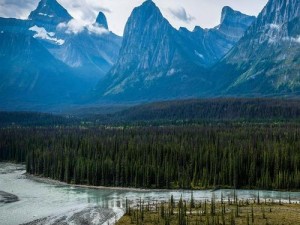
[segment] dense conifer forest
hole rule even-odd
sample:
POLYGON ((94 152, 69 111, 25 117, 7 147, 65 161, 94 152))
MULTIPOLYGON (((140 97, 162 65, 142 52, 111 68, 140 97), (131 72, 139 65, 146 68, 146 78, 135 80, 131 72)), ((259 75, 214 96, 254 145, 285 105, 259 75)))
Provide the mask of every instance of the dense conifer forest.
POLYGON ((17 126, 29 127, 40 126, 46 127, 61 126, 70 126, 87 125, 91 126, 98 125, 146 125, 177 124, 184 124, 199 123, 217 121, 231 121, 262 122, 295 121, 300 122, 300 100, 294 99, 223 99, 195 99, 158 102, 139 105, 127 108, 124 106, 116 107, 95 107, 87 108, 71 112, 59 114, 40 113, 32 112, 8 112, 0 111, 0 127, 17 126))
POLYGON ((300 101, 296 99, 261 99, 221 98, 219 99, 191 99, 189 100, 157 102, 135 106, 114 114, 107 118, 113 121, 131 122, 136 121, 161 122, 172 121, 170 122, 179 121, 191 121, 195 122, 204 121, 212 121, 210 120, 218 121, 227 120, 234 121, 238 120, 243 121, 261 121, 288 120, 300 120, 300 101))
POLYGON ((283 189, 293 190, 300 188, 300 124, 298 120, 300 116, 300 102, 296 100, 222 99, 213 100, 194 100, 157 103, 139 106, 109 115, 96 115, 92 117, 82 119, 74 117, 35 113, 12 113, 2 112, 0 135, 0 160, 7 160, 19 162, 26 162, 26 168, 29 173, 55 179, 69 183, 91 185, 154 188, 190 188, 194 189, 227 187, 242 188, 283 189))
POLYGON ((19 162, 26 162, 27 171, 32 174, 39 175, 71 183, 93 185, 133 187, 156 188, 215 188, 219 187, 281 189, 300 189, 300 124, 250 124, 218 123, 220 124, 211 124, 175 126, 137 127, 132 126, 124 127, 111 127, 107 126, 90 128, 81 127, 39 128, 4 128, 0 130, 0 160, 15 160, 19 162))
POLYGON ((26 112, 10 112, 0 111, 0 127, 17 126, 29 127, 32 126, 42 126, 46 127, 53 126, 62 126, 70 125, 68 126, 79 124, 80 119, 70 116, 66 116, 50 114, 46 113, 26 112))

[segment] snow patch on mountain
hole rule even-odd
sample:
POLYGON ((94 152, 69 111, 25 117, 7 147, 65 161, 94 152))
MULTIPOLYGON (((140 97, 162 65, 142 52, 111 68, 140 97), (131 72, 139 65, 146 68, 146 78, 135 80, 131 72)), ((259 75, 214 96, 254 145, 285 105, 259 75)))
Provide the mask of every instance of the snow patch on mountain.
POLYGON ((281 25, 277 23, 269 23, 271 24, 267 24, 264 28, 265 32, 265 36, 264 36, 261 37, 263 41, 266 37, 268 39, 268 43, 271 44, 275 44, 281 41, 282 41, 283 38, 282 25, 281 25))
POLYGON ((295 42, 296 42, 300 44, 300 36, 299 36, 295 38, 291 38, 292 41, 295 42))
POLYGON ((202 59, 204 59, 204 56, 197 51, 195 50, 194 52, 196 56, 197 56, 202 59))
POLYGON ((176 69, 172 68, 168 71, 167 76, 171 76, 175 74, 176 73, 176 69))
POLYGON ((99 35, 108 34, 109 32, 108 30, 96 23, 94 24, 86 24, 80 21, 73 19, 66 23, 67 22, 65 22, 58 24, 57 28, 60 30, 62 30, 67 34, 71 34, 76 35, 84 31, 88 31, 90 34, 94 34, 99 35))
POLYGON ((54 38, 55 34, 54 32, 47 32, 45 28, 41 27, 39 27, 35 25, 35 26, 29 28, 30 31, 33 31, 37 33, 32 37, 37 38, 38 38, 51 41, 58 45, 63 45, 65 41, 61 39, 54 38))
POLYGON ((42 13, 37 13, 42 16, 47 16, 51 18, 55 16, 54 15, 50 15, 42 13))
POLYGON ((269 25, 271 29, 280 30, 280 27, 282 27, 278 24, 269 24, 269 25))
POLYGON ((296 37, 287 37, 282 40, 287 41, 298 43, 300 44, 300 35, 296 37))

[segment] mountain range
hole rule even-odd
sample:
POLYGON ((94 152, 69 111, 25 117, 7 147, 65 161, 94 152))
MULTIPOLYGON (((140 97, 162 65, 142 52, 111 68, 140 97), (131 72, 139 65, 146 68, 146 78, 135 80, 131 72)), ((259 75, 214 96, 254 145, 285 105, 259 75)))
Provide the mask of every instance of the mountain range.
POLYGON ((26 20, 7 18, 0 18, 0 61, 1 65, 0 72, 0 108, 18 110, 48 108, 55 105, 85 104, 139 102, 197 97, 234 96, 292 96, 299 95, 300 87, 300 17, 299 0, 270 0, 257 18, 234 10, 227 6, 223 8, 219 25, 209 30, 196 26, 192 32, 185 28, 175 29, 162 14, 160 10, 152 0, 147 0, 140 6, 134 9, 126 23, 123 38, 110 31, 104 12, 100 12, 93 24, 78 26, 72 16, 55 0, 41 0, 35 10, 31 12, 26 20))
POLYGON ((212 84, 208 74, 209 68, 227 53, 238 41, 243 35, 246 29, 251 25, 255 18, 233 10, 228 7, 223 7, 220 25, 212 29, 203 29, 197 26, 193 31, 189 31, 185 28, 181 28, 177 30, 164 18, 159 9, 152 0, 147 0, 139 7, 135 8, 129 18, 125 28, 121 50, 117 62, 103 80, 100 81, 95 91, 96 98, 110 99, 120 101, 136 100, 139 101, 174 98, 187 98, 192 96, 196 96, 209 89, 212 84))
POLYGON ((0 61, 1 65, 0 72, 0 100, 2 108, 27 109, 45 107, 49 105, 70 104, 88 93, 93 87, 109 70, 116 61, 121 46, 122 38, 109 31, 105 15, 101 11, 96 19, 94 24, 78 26, 72 16, 55 0, 41 0, 35 10, 31 12, 27 19, 23 20, 7 18, 0 18, 0 61))

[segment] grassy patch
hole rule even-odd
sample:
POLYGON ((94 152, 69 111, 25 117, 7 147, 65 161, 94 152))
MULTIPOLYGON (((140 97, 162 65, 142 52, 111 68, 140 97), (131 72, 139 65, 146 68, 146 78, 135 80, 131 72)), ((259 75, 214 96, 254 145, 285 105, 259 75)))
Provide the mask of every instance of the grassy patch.
POLYGON ((290 204, 270 201, 259 203, 255 200, 237 200, 222 202, 215 202, 214 200, 202 202, 187 202, 181 199, 178 203, 170 203, 173 201, 157 203, 140 203, 130 209, 129 205, 126 210, 128 212, 118 221, 117 225, 127 225, 131 224, 144 225, 203 225, 201 224, 208 225, 291 225, 300 224, 300 205, 295 203, 290 204))

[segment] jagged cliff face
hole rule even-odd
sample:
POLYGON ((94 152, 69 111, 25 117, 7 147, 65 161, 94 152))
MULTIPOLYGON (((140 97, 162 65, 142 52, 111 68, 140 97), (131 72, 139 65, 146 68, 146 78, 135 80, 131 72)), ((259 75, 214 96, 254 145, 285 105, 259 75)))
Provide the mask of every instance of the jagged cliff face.
POLYGON ((103 12, 99 12, 99 13, 96 19, 96 24, 102 27, 107 30, 109 29, 108 26, 107 20, 106 17, 103 12))
POLYGON ((109 31, 107 21, 105 15, 100 12, 94 24, 84 27, 78 33, 74 33, 68 29, 69 24, 61 23, 56 27, 56 33, 60 39, 64 41, 64 44, 57 46, 58 45, 47 46, 48 50, 58 59, 78 72, 82 77, 86 77, 90 82, 92 86, 109 71, 118 58, 119 50, 121 46, 122 38, 109 31))
MULTIPOLYGON (((245 32, 254 21, 256 18, 253 16, 249 16, 241 13, 241 12, 233 10, 232 8, 228 7, 224 7, 222 11, 222 14, 220 24, 216 29, 211 30, 215 32, 220 34, 218 35, 224 35, 224 39, 229 43, 231 44, 230 48, 232 48, 234 44, 236 44, 243 36, 245 32)), ((228 49, 222 52, 225 53, 225 54, 231 49, 228 49)))
MULTIPOLYGON (((141 98, 154 98, 161 94, 167 98, 175 93, 175 89, 180 90, 178 87, 181 79, 184 83, 191 75, 191 71, 193 71, 201 76, 201 70, 197 64, 195 64, 187 51, 182 45, 184 41, 176 29, 175 30, 162 15, 159 9, 152 1, 148 0, 139 7, 134 9, 126 25, 123 38, 123 41, 118 61, 108 74, 104 81, 100 82, 96 91, 103 96, 116 96, 121 95, 122 99, 130 98, 134 99, 141 98)), ((179 90, 178 94, 183 93, 179 90)))
POLYGON ((134 9, 126 25, 124 33, 124 39, 120 53, 120 58, 117 63, 132 65, 136 70, 147 69, 151 67, 164 67, 170 65, 174 52, 173 41, 171 36, 175 36, 176 32, 167 21, 163 17, 159 10, 151 0, 147 1, 139 8, 134 9))
POLYGON ((121 38, 109 31, 107 20, 103 12, 99 12, 99 13, 94 24, 79 28, 82 30, 72 30, 73 23, 76 23, 66 10, 55 0, 42 0, 38 5, 37 9, 30 13, 29 18, 33 25, 28 29, 33 32, 33 36, 43 44, 55 58, 61 61, 68 66, 76 70, 77 74, 88 81, 92 85, 105 75, 116 61, 121 44, 121 38))
POLYGON ((264 25, 273 24, 271 23, 279 24, 283 24, 296 18, 299 17, 300 11, 300 9, 299 0, 270 0, 259 16, 254 26, 259 27, 263 27, 264 25))
POLYGON ((191 32, 184 28, 180 29, 181 34, 188 39, 185 43, 194 43, 195 47, 195 52, 200 58, 202 62, 202 66, 209 67, 213 65, 225 55, 241 38, 245 32, 255 19, 255 17, 246 15, 240 12, 236 11, 229 7, 224 7, 222 11, 221 19, 220 23, 217 27, 210 29, 202 29, 201 27, 197 27, 191 32))
POLYGON ((222 93, 249 95, 277 95, 297 93, 300 87, 300 4, 299 0, 270 0, 266 6, 260 14, 255 22, 249 29, 245 35, 237 45, 215 69, 215 77, 218 77, 219 88, 223 89, 222 93), (221 73, 221 70, 226 72, 221 73))
POLYGON ((284 43, 287 39, 292 38, 297 38, 297 35, 299 35, 299 30, 297 30, 297 22, 299 21, 300 11, 300 4, 299 0, 270 0, 258 17, 256 21, 247 32, 242 42, 248 42, 254 45, 265 44, 263 43, 271 44, 275 44, 284 43))
POLYGON ((56 0, 41 0, 38 5, 38 6, 35 10, 31 12, 28 18, 33 21, 37 24, 41 24, 46 25, 44 24, 57 25, 63 22, 67 22, 73 19, 66 9, 61 6, 56 0))
POLYGON ((126 25, 120 54, 117 62, 104 80, 100 82, 96 90, 98 96, 106 98, 130 100, 149 99, 155 98, 159 99, 172 98, 184 96, 194 96, 201 93, 212 84, 207 81, 207 69, 225 54, 242 36, 246 28, 253 22, 254 18, 235 11, 229 8, 224 8, 222 15, 222 23, 216 28, 207 30, 197 27, 192 33, 183 27, 179 31, 173 28, 170 24, 163 16, 158 8, 152 1, 148 0, 139 7, 134 9, 126 25))

